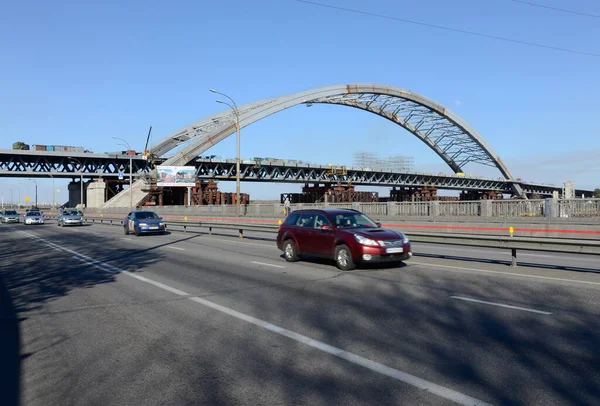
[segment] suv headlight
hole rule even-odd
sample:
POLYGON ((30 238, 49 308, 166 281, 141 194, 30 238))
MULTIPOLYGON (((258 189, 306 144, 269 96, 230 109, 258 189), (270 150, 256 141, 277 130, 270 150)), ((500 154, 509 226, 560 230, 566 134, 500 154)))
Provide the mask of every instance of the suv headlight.
POLYGON ((158 224, 160 225, 158 226, 164 227, 165 225, 166 224, 162 222, 158 224))
POLYGON ((146 227, 147 225, 147 223, 139 223, 139 226, 142 227, 146 227))
POLYGON ((409 238, 407 236, 403 234, 403 243, 406 244, 410 242, 409 238))
POLYGON ((380 244, 378 242, 368 238, 364 237, 360 235, 355 234, 354 236, 357 242, 358 242, 362 245, 369 246, 380 246, 380 244))

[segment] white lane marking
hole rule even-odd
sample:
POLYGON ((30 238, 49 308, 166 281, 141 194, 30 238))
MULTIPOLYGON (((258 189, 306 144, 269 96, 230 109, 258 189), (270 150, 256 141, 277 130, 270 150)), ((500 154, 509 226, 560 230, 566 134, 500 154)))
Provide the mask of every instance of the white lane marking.
POLYGON ((161 283, 134 273, 126 271, 122 271, 122 273, 131 277, 150 284, 178 295, 183 296, 190 296, 190 294, 186 292, 180 290, 161 283))
POLYGON ((131 241, 131 238, 121 237, 122 240, 131 241))
POLYGON ((515 276, 531 278, 544 279, 550 280, 571 282, 578 283, 596 285, 600 285, 600 282, 586 281, 571 279, 551 277, 546 276, 530 275, 516 273, 497 271, 485 270, 463 267, 444 265, 416 262, 411 261, 409 264, 438 267, 452 269, 464 270, 469 271, 482 273, 499 274, 515 276))
MULTIPOLYGON (((387 366, 325 343, 297 333, 226 307, 198 297, 189 297, 188 299, 211 308, 294 340, 366 368, 447 399, 464 406, 472 406, 476 405, 490 406, 492 405, 464 394, 404 372, 387 366)), ((61 248, 81 258, 86 258, 95 266, 107 272, 118 272, 176 294, 183 296, 190 296, 189 294, 148 278, 120 269, 109 264, 97 261, 77 252, 57 245, 35 235, 20 231, 22 233, 31 237, 61 248)))
POLYGON ((250 262, 256 264, 260 265, 269 266, 279 268, 285 268, 285 266, 278 265, 274 264, 265 263, 256 261, 252 261, 250 262))
POLYGON ((168 246, 168 248, 182 251, 186 251, 184 250, 186 249, 178 247, 174 246, 168 246))
POLYGON ((346 360, 397 380, 427 391, 465 406, 478 405, 488 405, 487 403, 415 376, 368 359, 303 335, 297 333, 237 311, 204 299, 197 297, 191 297, 190 300, 263 328, 294 340, 339 358, 346 360))
POLYGON ((542 314, 547 315, 553 314, 550 312, 542 311, 538 310, 509 305, 499 303, 491 302, 475 299, 457 296, 450 296, 450 298, 460 300, 479 303, 495 306, 513 309, 542 314))

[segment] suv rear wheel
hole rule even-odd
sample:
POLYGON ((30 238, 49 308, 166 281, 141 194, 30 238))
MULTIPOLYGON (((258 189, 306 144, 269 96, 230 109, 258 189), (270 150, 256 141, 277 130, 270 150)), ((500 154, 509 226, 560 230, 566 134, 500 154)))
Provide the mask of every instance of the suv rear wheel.
POLYGON ((345 271, 354 269, 356 266, 353 260, 351 252, 348 246, 344 244, 336 246, 335 253, 335 261, 338 268, 345 271))
POLYGON ((299 260, 299 259, 296 248, 294 242, 290 239, 286 239, 288 240, 285 240, 283 248, 284 254, 286 261, 291 262, 295 262, 299 260))

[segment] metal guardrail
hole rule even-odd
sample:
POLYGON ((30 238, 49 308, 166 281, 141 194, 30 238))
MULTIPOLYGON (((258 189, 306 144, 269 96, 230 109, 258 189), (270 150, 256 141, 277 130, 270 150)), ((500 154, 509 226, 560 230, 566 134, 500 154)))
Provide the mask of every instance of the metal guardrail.
MULTIPOLYGON (((165 220, 164 222, 167 227, 172 226, 178 226, 183 227, 183 232, 187 232, 187 227, 196 228, 209 228, 209 234, 212 235, 212 229, 229 229, 238 230, 238 234, 239 238, 243 238, 243 234, 244 230, 250 231, 267 232, 275 232, 278 230, 278 226, 272 225, 252 224, 244 223, 230 223, 216 222, 198 221, 176 220, 165 220)), ((123 226, 123 219, 106 217, 102 217, 100 218, 84 218, 84 222, 93 224, 97 223, 102 224, 123 226)))
MULTIPOLYGON (((488 248, 511 249, 511 266, 517 266, 517 250, 540 251, 577 254, 600 255, 600 241, 550 238, 546 237, 522 237, 455 234, 441 234, 409 232, 407 234, 412 242, 470 246, 488 248)), ((237 229, 239 238, 243 238, 243 231, 277 232, 279 225, 250 224, 246 223, 232 223, 197 221, 165 221, 166 226, 183 226, 183 232, 187 232, 187 228, 208 228, 211 235, 213 229, 237 229)), ((113 225, 123 225, 122 219, 104 217, 100 218, 84 219, 88 222, 113 225)))

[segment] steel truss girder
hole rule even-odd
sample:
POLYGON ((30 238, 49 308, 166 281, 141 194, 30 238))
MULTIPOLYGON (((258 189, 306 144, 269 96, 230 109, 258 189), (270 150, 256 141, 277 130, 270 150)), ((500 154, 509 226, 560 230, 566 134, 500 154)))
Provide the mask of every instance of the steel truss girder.
MULTIPOLYGON (((81 162, 81 166, 66 156, 51 154, 23 154, 16 151, 12 153, 0 152, 0 176, 21 177, 51 177, 74 178, 82 176, 86 178, 111 177, 118 177, 119 169, 125 168, 125 177, 128 177, 129 157, 90 156, 88 157, 77 155, 76 159, 81 162)), ((133 176, 137 177, 140 173, 149 171, 148 162, 137 157, 132 160, 133 170, 133 176)))
MULTIPOLYGON (((322 183, 337 184, 337 183, 367 186, 404 187, 418 187, 429 186, 441 189, 482 191, 500 191, 508 194, 513 193, 512 184, 513 182, 501 179, 471 178, 458 176, 388 172, 374 172, 348 168, 346 175, 331 175, 327 172, 330 168, 321 166, 313 167, 302 165, 291 166, 281 165, 264 165, 258 166, 254 163, 240 163, 240 179, 245 182, 315 183, 322 183)), ((192 163, 197 169, 199 179, 211 179, 217 181, 236 181, 236 167, 235 163, 208 161, 199 159, 192 163)), ((548 196, 560 188, 545 185, 518 183, 526 193, 535 193, 548 196)))
MULTIPOLYGON (((242 128, 268 116, 299 104, 311 104, 315 103, 344 105, 361 109, 383 117, 405 128, 427 145, 443 159, 455 173, 463 172, 463 167, 471 162, 497 167, 505 179, 512 181, 514 177, 498 156, 478 133, 459 117, 444 107, 420 95, 398 88, 369 84, 353 84, 325 87, 262 101, 243 106, 238 109, 240 127, 242 128)), ((229 110, 191 125, 168 137, 153 147, 151 151, 160 156, 179 146, 184 145, 182 149, 164 162, 163 165, 186 165, 199 155, 235 132, 235 114, 229 110)), ((524 197, 525 195, 516 182, 513 182, 513 193, 524 197)))

